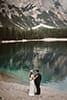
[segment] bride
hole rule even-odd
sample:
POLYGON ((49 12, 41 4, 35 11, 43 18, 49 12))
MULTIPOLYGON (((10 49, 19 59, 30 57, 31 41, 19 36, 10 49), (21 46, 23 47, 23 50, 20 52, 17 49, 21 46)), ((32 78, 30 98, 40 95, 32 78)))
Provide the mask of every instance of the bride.
POLYGON ((34 78, 33 70, 31 70, 29 76, 30 81, 29 92, 29 96, 34 96, 35 92, 35 85, 34 81, 35 77, 34 78))

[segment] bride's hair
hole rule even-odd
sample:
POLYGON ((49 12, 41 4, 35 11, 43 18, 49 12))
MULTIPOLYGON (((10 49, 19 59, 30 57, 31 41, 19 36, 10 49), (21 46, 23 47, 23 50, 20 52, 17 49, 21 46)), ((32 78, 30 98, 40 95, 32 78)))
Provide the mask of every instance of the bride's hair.
POLYGON ((30 71, 30 72, 29 76, 30 78, 33 73, 33 71, 30 71))

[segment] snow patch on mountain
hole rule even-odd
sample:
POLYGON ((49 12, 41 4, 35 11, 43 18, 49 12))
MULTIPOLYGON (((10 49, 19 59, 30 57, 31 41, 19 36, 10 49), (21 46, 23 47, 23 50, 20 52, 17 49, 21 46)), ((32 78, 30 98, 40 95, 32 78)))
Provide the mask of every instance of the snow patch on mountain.
POLYGON ((55 27, 47 25, 40 23, 40 24, 34 27, 32 27, 33 31, 35 29, 41 28, 40 27, 53 29, 54 27, 55 29, 55 27))

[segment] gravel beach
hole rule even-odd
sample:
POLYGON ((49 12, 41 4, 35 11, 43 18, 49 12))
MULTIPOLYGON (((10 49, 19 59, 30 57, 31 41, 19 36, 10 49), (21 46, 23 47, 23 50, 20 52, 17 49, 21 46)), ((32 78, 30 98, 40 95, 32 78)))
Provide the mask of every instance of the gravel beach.
POLYGON ((0 84, 0 100, 67 100, 67 92, 54 89, 47 87, 45 87, 41 86, 41 94, 39 95, 35 95, 34 97, 30 97, 28 94, 29 86, 25 86, 21 84, 13 82, 2 81, 1 79, 0 84))

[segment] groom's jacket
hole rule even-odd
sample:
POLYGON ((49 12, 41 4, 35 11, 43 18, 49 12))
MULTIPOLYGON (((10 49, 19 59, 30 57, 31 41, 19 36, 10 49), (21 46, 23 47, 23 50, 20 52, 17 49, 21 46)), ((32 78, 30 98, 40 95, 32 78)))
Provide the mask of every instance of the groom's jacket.
POLYGON ((36 77, 35 81, 34 81, 36 86, 40 86, 41 78, 41 74, 39 73, 34 76, 36 77))

